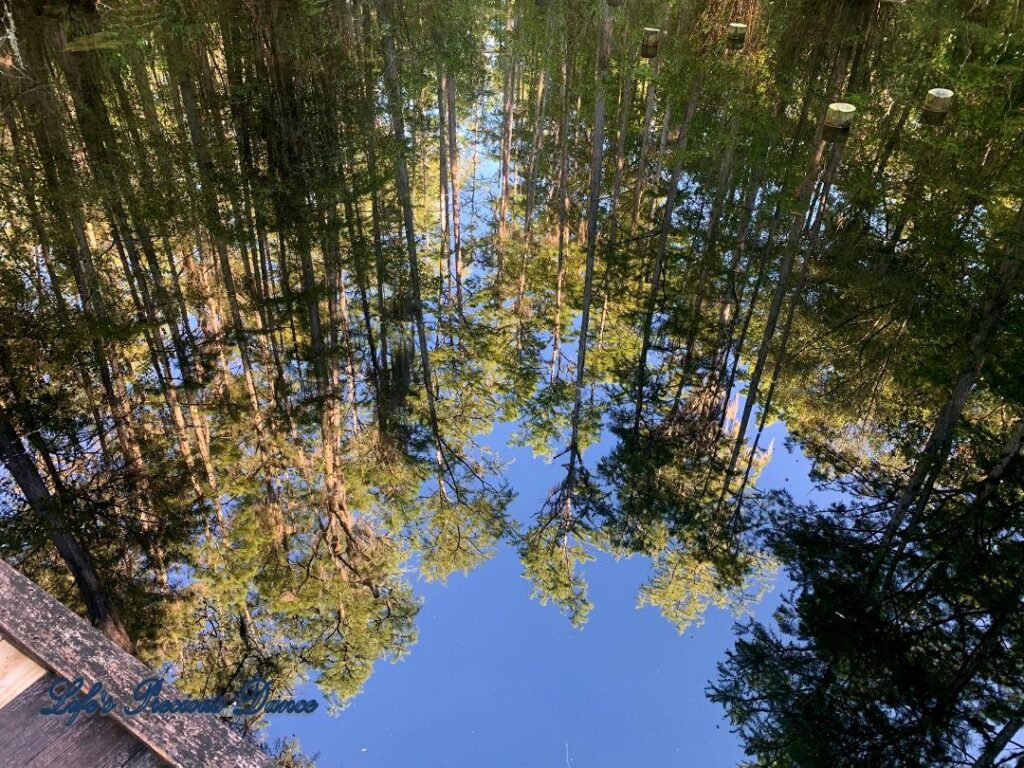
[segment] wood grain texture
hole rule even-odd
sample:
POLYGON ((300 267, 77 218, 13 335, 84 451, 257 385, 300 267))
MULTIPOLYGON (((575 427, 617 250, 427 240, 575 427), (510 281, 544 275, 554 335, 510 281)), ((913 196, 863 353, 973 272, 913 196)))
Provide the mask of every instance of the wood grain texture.
POLYGON ((0 636, 0 709, 5 706, 35 682, 46 674, 46 670, 29 657, 20 651, 0 636))
POLYGON ((57 738, 51 741, 29 762, 25 764, 26 768, 67 768, 71 766, 81 766, 91 768, 125 768, 133 758, 142 753, 151 754, 149 748, 108 716, 94 716, 64 728, 57 738))
POLYGON ((0 768, 56 768, 60 766, 81 766, 89 768, 125 768, 130 765, 141 766, 140 758, 151 757, 150 766, 167 765, 149 751, 148 747, 109 717, 94 715, 82 715, 70 726, 63 717, 41 715, 40 710, 52 704, 48 690, 55 677, 49 673, 34 683, 0 712, 0 768))
MULTIPOLYGON (((125 652, 0 559, 0 632, 23 652, 57 675, 72 679, 81 676, 87 683, 102 682, 106 691, 120 703, 132 703, 132 691, 140 681, 155 674, 141 662, 125 652)), ((144 713, 126 718, 118 707, 109 715, 171 765, 186 768, 271 768, 274 761, 213 716, 144 713)), ((180 698, 172 686, 164 686, 164 699, 180 698)), ((56 721, 60 718, 39 718, 56 721)))
POLYGON ((165 768, 168 764, 161 759, 154 753, 144 747, 141 751, 134 756, 125 764, 123 768, 165 768))
POLYGON ((58 739, 68 728, 63 719, 58 717, 48 717, 40 715, 40 709, 50 702, 48 690, 53 678, 50 674, 38 680, 5 706, 0 712, 0 768, 25 768, 50 743, 58 739))

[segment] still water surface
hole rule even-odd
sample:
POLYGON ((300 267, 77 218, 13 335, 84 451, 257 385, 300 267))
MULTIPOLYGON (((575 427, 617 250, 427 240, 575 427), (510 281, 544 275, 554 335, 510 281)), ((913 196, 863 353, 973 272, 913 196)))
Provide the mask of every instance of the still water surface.
POLYGON ((114 2, 10 6, 1 51, 3 241, 0 252, 0 424, 10 484, 3 508, 2 552, 152 664, 170 664, 187 692, 215 696, 254 674, 328 702, 314 717, 271 717, 265 737, 290 737, 324 766, 709 765, 823 766, 1012 764, 1020 750, 1022 680, 1021 389, 1024 92, 1019 12, 1007 2, 481 2, 114 2), (53 537, 44 510, 55 510, 69 537, 53 537))

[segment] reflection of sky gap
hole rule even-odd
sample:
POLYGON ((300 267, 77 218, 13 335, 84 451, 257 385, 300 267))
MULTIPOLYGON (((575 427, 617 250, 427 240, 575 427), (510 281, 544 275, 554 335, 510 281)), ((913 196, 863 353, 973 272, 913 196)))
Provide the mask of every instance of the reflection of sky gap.
MULTIPOLYGON (((438 765, 608 765, 657 764, 735 765, 739 753, 718 708, 705 700, 702 689, 731 641, 731 613, 710 607, 705 626, 689 630, 682 639, 654 608, 635 613, 636 592, 649 575, 650 563, 641 555, 618 561, 605 554, 582 566, 595 607, 586 629, 577 633, 553 606, 542 607, 530 599, 516 549, 502 542, 495 557, 464 578, 454 575, 447 586, 416 580, 417 593, 426 601, 418 619, 421 640, 399 667, 378 664, 366 687, 340 718, 280 716, 272 719, 271 737, 297 731, 307 753, 322 752, 321 765, 427 766, 438 765), (633 651, 645 648, 642 659, 633 651)), ((490 93, 485 110, 459 120, 462 224, 467 279, 481 279, 481 249, 496 229, 495 209, 500 187, 498 149, 491 137, 500 136, 501 106, 490 93)), ((550 490, 564 480, 564 439, 550 446, 554 459, 534 456, 529 448, 513 445, 513 436, 524 424, 504 421, 476 439, 480 448, 493 451, 505 465, 501 475, 518 494, 509 509, 512 520, 528 525, 550 490)), ((777 449, 758 480, 758 489, 788 488, 798 502, 810 498, 809 461, 798 451, 783 450, 786 428, 777 422, 765 429, 761 449, 773 440, 777 449)), ((615 445, 605 422, 599 440, 586 448, 583 459, 592 472, 615 445)), ((689 204, 698 190, 690 177, 682 178, 677 221, 696 215, 689 204)), ((575 365, 579 312, 570 318, 562 350, 567 366, 575 365)), ((683 267, 691 256, 691 244, 670 241, 669 261, 683 267)), ((660 221, 661 188, 650 187, 653 223, 660 221)), ((777 591, 754 610, 765 620, 777 602, 777 591)), ((426 234, 432 247, 419 253, 426 260, 437 247, 439 227, 426 234)), ((649 360, 652 375, 668 361, 654 351, 649 360)), ((761 409, 757 406, 745 437, 753 440, 761 409)), ((290 372, 301 375, 302 363, 291 361, 290 372)), ((230 367, 240 376, 238 356, 232 355, 230 367)), ((597 388, 597 404, 606 400, 601 387, 597 388)), ((426 318, 431 326, 437 318, 431 308, 426 318)), ((432 293, 424 293, 425 304, 437 299, 432 293)), ((510 241, 521 236, 513 226, 510 241)), ((549 347, 540 360, 550 359, 549 347)))
MULTIPOLYGON (((648 565, 641 556, 618 561, 603 555, 584 566, 595 608, 585 629, 577 632, 556 609, 532 602, 515 551, 503 544, 496 556, 465 578, 455 575, 447 585, 417 582, 417 591, 426 601, 418 619, 420 641, 398 666, 378 664, 362 692, 339 718, 287 716, 271 718, 270 737, 297 734, 308 753, 321 752, 320 765, 391 767, 563 765, 567 743, 572 766, 614 768, 636 764, 724 767, 735 765, 742 756, 719 709, 704 698, 703 688, 731 642, 732 615, 726 610, 709 609, 705 625, 681 635, 653 609, 634 610, 637 588, 648 576, 648 565)), ((511 460, 504 477, 519 491, 510 511, 517 520, 529 520, 550 486, 561 480, 562 466, 532 456, 530 449, 507 446, 515 424, 500 424, 481 442, 511 460)), ((798 498, 809 494, 806 458, 779 450, 761 475, 764 487, 785 483, 798 498)), ((608 433, 584 455, 591 466, 612 447, 608 433)), ((777 603, 778 589, 753 610, 757 619, 766 620, 777 603)), ((785 431, 778 423, 767 429, 780 445, 785 431)))
MULTIPOLYGON (((706 626, 690 630, 682 640, 656 610, 631 611, 639 587, 648 577, 650 564, 643 556, 617 562, 605 554, 582 566, 595 606, 589 625, 578 634, 553 606, 542 607, 531 600, 515 549, 503 542, 493 560, 479 567, 466 580, 455 576, 447 587, 417 580, 417 593, 427 601, 419 618, 420 642, 398 668, 378 664, 363 692, 340 719, 275 717, 269 733, 276 736, 298 728, 306 751, 323 753, 321 764, 390 765, 545 764, 563 739, 574 765, 623 765, 640 754, 655 764, 670 764, 684 753, 690 761, 706 749, 701 765, 733 765, 737 755, 719 711, 703 698, 703 683, 713 675, 713 664, 731 644, 729 611, 710 608, 706 626), (602 705, 581 707, 578 692, 590 688, 596 697, 647 713, 645 718, 624 719, 622 732, 597 732, 565 712, 588 709, 600 720, 602 705), (580 644, 597 660, 595 671, 639 646, 649 650, 635 678, 611 675, 612 682, 596 686, 576 656, 580 644), (674 722, 643 704, 646 699, 676 702, 686 721, 674 722), (469 648, 482 623, 498 665, 479 647, 469 648), (704 722, 703 740, 682 739, 689 722, 704 722), (529 736, 504 744, 494 725, 529 736), (544 712, 554 722, 566 721, 564 733, 535 722, 544 712), (703 669, 701 678, 679 686, 678 679, 703 669), (437 697, 433 706, 423 702, 412 705, 428 691, 437 697), (677 649, 700 646, 699 660, 677 649), (464 721, 444 718, 443 711, 463 712, 464 721), (422 747, 434 743, 437 755, 424 757, 422 747), (622 647, 638 631, 643 639, 622 647), (627 762, 606 762, 614 754, 627 762), (663 654, 658 639, 665 635, 663 654)), ((549 491, 564 479, 564 456, 550 461, 509 443, 519 423, 500 423, 490 434, 477 437, 480 446, 510 461, 502 475, 519 494, 509 510, 514 521, 528 525, 549 491)), ((466 253, 495 229, 493 211, 499 168, 494 150, 480 144, 475 173, 463 180, 461 200, 466 253)), ((760 489, 787 487, 799 501, 810 498, 806 457, 778 449, 758 480, 760 489)), ((592 471, 613 446, 614 439, 604 430, 599 441, 585 449, 584 460, 592 471)), ((569 366, 575 364, 579 312, 572 316, 563 351, 569 366)), ((766 428, 761 449, 771 441, 782 447, 787 431, 777 422, 766 428)), ((755 614, 765 619, 777 601, 777 591, 756 608, 755 614)), ((462 168, 472 168, 472 153, 460 145, 462 168)), ((666 360, 656 352, 650 358, 652 373, 666 360)), ((676 215, 686 216, 687 181, 683 179, 683 203, 676 215)), ((237 354, 229 356, 233 374, 242 375, 237 354)), ((290 361, 289 372, 300 376, 305 363, 290 361)), ((748 428, 748 441, 756 432, 760 406, 748 428)), ((473 274, 475 259, 467 259, 467 277, 473 274)), ((677 251, 671 258, 684 262, 689 254, 677 251)), ((565 445, 551 446, 556 457, 565 445)))
MULTIPOLYGON (((702 627, 689 629, 683 638, 653 609, 635 612, 636 592, 649 575, 650 563, 640 555, 619 562, 604 554, 582 567, 595 608, 586 629, 578 633, 553 606, 543 607, 531 600, 516 550, 502 542, 494 558, 475 569, 466 579, 455 575, 446 586, 416 579, 416 592, 426 601, 417 621, 421 639, 398 667, 378 664, 365 687, 340 718, 284 716, 273 718, 268 734, 275 737, 297 732, 307 752, 322 752, 321 765, 543 765, 569 752, 572 765, 625 765, 639 759, 659 765, 686 764, 733 766, 740 756, 719 709, 705 700, 702 689, 732 641, 730 611, 710 607, 702 627), (646 648, 643 659, 630 658, 633 674, 613 670, 638 647, 646 648), (617 728, 594 728, 594 722, 610 722, 613 717, 617 728)), ((510 442, 521 423, 498 423, 490 434, 477 436, 479 447, 493 451, 505 465, 502 475, 518 495, 509 509, 513 521, 527 525, 551 489, 564 479, 564 456, 548 460, 510 442)), ((766 428, 762 446, 773 440, 777 448, 756 485, 762 489, 786 487, 799 502, 810 498, 809 461, 798 451, 784 450, 785 426, 778 422, 766 428)), ((492 155, 482 153, 471 183, 463 183, 461 199, 467 236, 483 237, 493 229, 492 194, 469 207, 468 198, 496 187, 498 164, 492 155)), ((586 449, 583 460, 593 470, 615 443, 605 426, 599 441, 586 449)), ((563 351, 570 366, 575 362, 579 312, 572 316, 563 351)), ((753 610, 758 619, 768 620, 778 600, 778 589, 753 610)), ((754 436, 761 407, 748 427, 747 440, 754 436)), ((653 353, 651 370, 665 361, 653 353)), ((606 399, 599 386, 596 402, 606 399)), ((565 446, 551 445, 556 456, 565 446)))
MULTIPOLYGON (((741 756, 720 710, 706 700, 702 690, 733 640, 731 612, 710 607, 702 627, 691 628, 682 636, 653 609, 634 610, 637 591, 649 575, 649 562, 639 555, 621 561, 604 554, 582 567, 595 607, 586 628, 577 632, 553 606, 543 607, 531 600, 516 550, 503 542, 495 557, 464 578, 456 575, 445 585, 416 580, 416 592, 426 601, 418 618, 419 642, 398 666, 378 664, 364 689, 338 718, 286 716, 272 717, 268 735, 275 738, 296 733, 308 753, 321 752, 320 765, 369 766, 507 766, 559 764, 568 743, 571 765, 619 767, 639 761, 657 765, 733 766, 741 756)), ((549 461, 509 442, 520 424, 500 423, 478 442, 507 462, 502 476, 518 493, 509 510, 514 520, 527 524, 546 495, 564 476, 563 459, 549 461)), ((765 429, 765 440, 774 440, 777 449, 759 477, 758 488, 787 488, 798 502, 810 500, 809 461, 798 451, 785 448, 786 427, 778 421, 765 429)), ((752 612, 757 619, 767 622, 788 582, 782 575, 776 587, 752 612)), ((591 469, 612 449, 614 440, 607 431, 585 451, 584 458, 591 469)), ((299 691, 304 696, 315 695, 312 685, 299 691)))

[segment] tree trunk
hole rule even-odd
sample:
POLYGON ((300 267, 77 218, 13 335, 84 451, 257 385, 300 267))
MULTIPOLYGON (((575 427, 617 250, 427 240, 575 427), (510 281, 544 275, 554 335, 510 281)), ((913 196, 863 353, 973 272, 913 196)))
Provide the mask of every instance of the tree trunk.
POLYGON ((671 231, 678 187, 684 168, 684 154, 687 148, 689 131, 698 101, 698 93, 695 88, 689 100, 679 138, 679 155, 674 166, 663 211, 662 221, 651 284, 644 313, 642 343, 637 372, 633 433, 638 434, 642 417, 643 397, 646 375, 646 364, 652 330, 653 319, 658 295, 661 289, 661 279, 668 238, 671 231))
POLYGON ((0 406, 0 458, 21 490, 33 511, 47 530, 56 549, 71 571, 91 620, 107 637, 129 652, 134 652, 133 643, 120 619, 88 554, 76 537, 70 531, 60 505, 60 499, 53 496, 19 438, 5 410, 0 406))
POLYGON ((448 151, 449 168, 451 179, 450 188, 451 200, 453 249, 457 315, 461 327, 464 321, 464 308, 463 287, 464 271, 461 236, 461 212, 458 139, 457 131, 456 81, 452 75, 446 74, 447 115, 448 151))
POLYGON ((436 410, 435 397, 421 294, 421 285, 415 233, 414 214, 406 155, 406 144, 400 64, 393 31, 393 0, 376 0, 383 33, 382 43, 385 62, 385 79, 387 87, 387 99, 394 137, 396 156, 396 180, 402 209, 415 320, 424 379, 423 383, 428 406, 428 415, 437 450, 441 450, 440 430, 436 410))
POLYGON ((641 128, 642 132, 641 147, 638 158, 637 183, 630 227, 631 233, 635 232, 637 224, 647 177, 647 157, 649 150, 654 112, 656 105, 656 87, 655 83, 659 70, 660 60, 655 59, 649 78, 646 99, 645 113, 641 128))
POLYGON ((603 165, 605 109, 605 77, 607 71, 612 22, 609 17, 605 0, 599 0, 599 31, 600 37, 595 75, 595 99, 587 225, 586 260, 578 349, 577 353, 574 404, 571 420, 570 455, 569 475, 566 484, 570 498, 574 483, 574 471, 579 455, 579 427, 581 419, 587 352, 590 308, 597 243, 597 228, 603 165))
POLYGON ((571 51, 567 51, 566 62, 562 68, 562 85, 561 90, 562 112, 559 134, 560 149, 558 186, 559 210, 555 306, 555 314, 553 326, 553 347, 549 378, 552 382, 559 377, 561 365, 561 337, 563 293, 565 270, 565 253, 569 199, 568 177, 569 129, 570 108, 569 101, 569 81, 571 77, 571 51))

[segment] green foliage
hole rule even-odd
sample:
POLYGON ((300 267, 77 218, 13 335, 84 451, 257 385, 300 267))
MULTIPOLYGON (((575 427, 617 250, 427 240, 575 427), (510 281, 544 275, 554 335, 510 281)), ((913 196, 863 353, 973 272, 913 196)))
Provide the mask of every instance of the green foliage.
MULTIPOLYGON (((605 555, 646 557, 652 573, 637 597, 684 631, 712 608, 748 611, 780 563, 794 585, 773 625, 743 624, 712 688, 759 766, 996 764, 1020 759, 1006 735, 1020 719, 1021 384, 1024 82, 1019 10, 1009 2, 716 2, 632 0, 608 11, 609 34, 599 31, 601 4, 582 2, 218 2, 115 0, 101 4, 12 5, 0 46, 0 413, 14 436, 0 483, 0 551, 77 609, 93 604, 57 543, 61 531, 78 543, 144 659, 174 666, 186 692, 216 693, 255 673, 288 690, 309 680, 338 708, 356 695, 380 659, 399 660, 415 641, 419 603, 408 574, 441 581, 514 547, 536 596, 582 627, 590 610, 584 564, 605 555), (821 496, 808 505, 760 487, 776 424, 811 461, 821 496), (517 516, 498 435, 565 469, 547 498, 521 500, 537 514, 517 516), (925 92, 939 85, 955 91, 954 109, 939 126, 920 119, 925 92), (825 133, 821 117, 835 99, 858 107, 845 142, 825 133), (657 59, 637 58, 642 27, 665 29, 657 59), (743 49, 726 46, 725 25, 740 18, 749 26, 743 49), (604 99, 605 142, 595 147, 594 113, 604 99), (588 283, 587 336, 580 337, 588 283)), ((283 765, 305 764, 293 747, 281 747, 283 765)))

